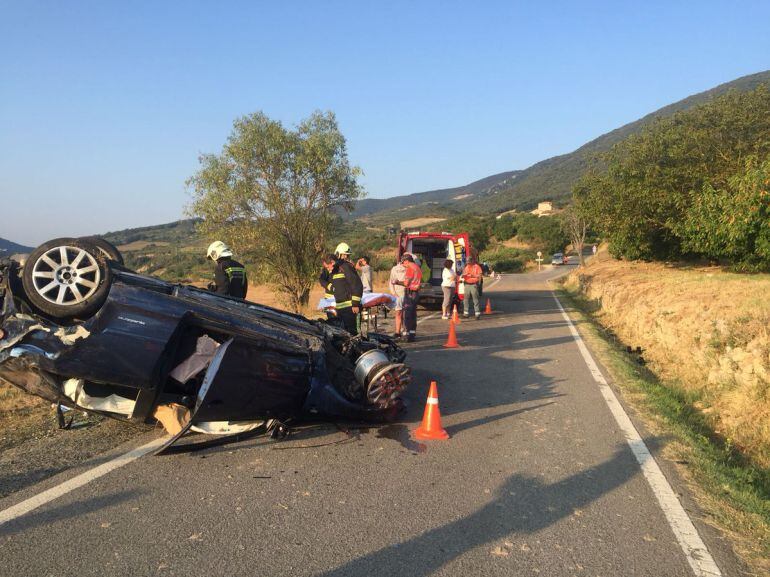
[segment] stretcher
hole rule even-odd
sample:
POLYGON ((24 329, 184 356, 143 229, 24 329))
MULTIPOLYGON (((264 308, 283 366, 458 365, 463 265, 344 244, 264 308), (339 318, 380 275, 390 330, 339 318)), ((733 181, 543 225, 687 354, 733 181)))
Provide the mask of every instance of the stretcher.
MULTIPOLYGON (((370 330, 377 331, 378 319, 380 315, 387 317, 387 311, 395 307, 396 303, 396 297, 387 293, 364 293, 362 297, 361 306, 362 310, 361 319, 362 329, 365 325, 367 335, 370 330)), ((334 297, 319 299, 317 309, 322 310, 328 313, 334 313, 336 303, 334 297)))

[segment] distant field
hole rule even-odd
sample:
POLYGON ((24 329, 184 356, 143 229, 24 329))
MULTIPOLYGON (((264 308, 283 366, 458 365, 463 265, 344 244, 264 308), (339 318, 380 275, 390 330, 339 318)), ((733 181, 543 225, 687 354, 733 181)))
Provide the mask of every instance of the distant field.
POLYGON ((429 217, 425 217, 421 218, 417 218, 409 220, 401 221, 401 228, 407 229, 408 228, 415 228, 433 224, 438 222, 442 222, 446 220, 445 218, 429 217))
POLYGON ((118 246, 118 249, 123 252, 129 252, 142 250, 146 248, 151 245, 162 247, 169 246, 170 242, 156 241, 135 241, 130 243, 118 246))

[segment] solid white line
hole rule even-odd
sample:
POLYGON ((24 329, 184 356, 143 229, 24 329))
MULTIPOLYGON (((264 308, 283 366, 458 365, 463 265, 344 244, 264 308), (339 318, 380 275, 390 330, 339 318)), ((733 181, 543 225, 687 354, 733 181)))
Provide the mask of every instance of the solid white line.
POLYGON ((32 511, 56 499, 137 459, 142 456, 155 450, 167 441, 167 437, 161 437, 85 472, 73 478, 4 510, 0 511, 0 526, 32 511))
POLYGON ((721 577, 722 574, 690 519, 648 448, 599 369, 574 325, 564 309, 555 293, 552 293, 587 366, 595 381, 599 384, 600 390, 612 414, 626 439, 663 511, 694 573, 699 577, 721 577))
POLYGON ((437 312, 434 312, 427 316, 422 318, 422 319, 417 320, 416 324, 419 324, 427 320, 429 320, 436 317, 441 313, 437 312))

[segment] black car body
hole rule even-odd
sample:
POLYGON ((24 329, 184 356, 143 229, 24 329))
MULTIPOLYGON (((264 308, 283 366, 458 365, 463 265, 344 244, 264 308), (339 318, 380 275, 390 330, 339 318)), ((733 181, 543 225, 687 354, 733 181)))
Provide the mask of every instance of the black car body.
MULTIPOLYGON (((64 250, 53 240, 32 255, 24 266, 10 259, 0 260, 0 379, 52 402, 138 422, 152 422, 157 406, 175 402, 191 409, 191 422, 285 420, 308 415, 381 420, 392 418, 400 407, 399 393, 410 381, 409 369, 403 364, 405 353, 393 341, 382 335, 354 336, 331 324, 191 287, 136 274, 101 254, 96 259, 103 274, 98 279, 101 295, 95 294, 96 302, 79 302, 81 312, 86 305, 93 310, 83 318, 52 318, 67 308, 56 304, 57 286, 46 312, 39 309, 41 293, 24 267, 33 267, 61 251, 63 261, 83 260, 77 251, 98 252, 92 244, 75 239, 58 239, 64 250), (215 340, 216 350, 204 368, 182 383, 170 377, 172 370, 194 354, 201 338, 215 340), (77 395, 65 394, 66 383, 74 383, 91 398, 108 398, 110 394, 127 401, 131 410, 118 414, 79 404, 77 395)), ((49 278, 61 278, 59 262, 34 273, 49 278)))

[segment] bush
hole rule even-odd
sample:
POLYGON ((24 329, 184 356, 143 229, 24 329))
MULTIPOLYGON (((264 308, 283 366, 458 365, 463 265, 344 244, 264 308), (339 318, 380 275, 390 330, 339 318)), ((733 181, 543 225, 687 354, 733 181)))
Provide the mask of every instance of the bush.
POLYGON ((683 245, 685 249, 715 259, 729 259, 747 270, 758 270, 770 268, 770 158, 761 163, 750 157, 744 170, 732 177, 725 186, 718 190, 708 183, 688 211, 683 228, 683 245))
POLYGON ((496 220, 492 228, 492 233, 499 242, 513 238, 517 233, 517 225, 514 216, 510 215, 506 215, 496 220))
POLYGON ((560 219, 556 217, 538 217, 529 213, 522 213, 515 216, 515 223, 518 233, 518 238, 523 241, 532 243, 541 246, 544 252, 548 253, 561 252, 570 241, 560 219))
POLYGON ((480 253, 480 260, 489 264, 495 272, 514 273, 523 271, 528 258, 526 254, 518 249, 498 245, 480 253))
POLYGON ((663 260, 693 257, 728 258, 736 263, 757 263, 756 250, 762 250, 762 218, 766 219, 768 198, 763 194, 756 169, 770 158, 770 92, 765 85, 749 92, 732 92, 704 104, 656 121, 617 145, 601 157, 601 164, 581 178, 573 191, 588 221, 610 241, 610 249, 614 255, 630 259, 663 260))

